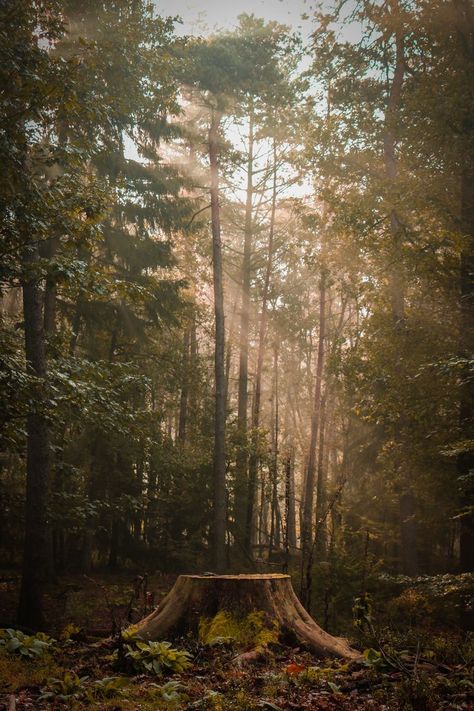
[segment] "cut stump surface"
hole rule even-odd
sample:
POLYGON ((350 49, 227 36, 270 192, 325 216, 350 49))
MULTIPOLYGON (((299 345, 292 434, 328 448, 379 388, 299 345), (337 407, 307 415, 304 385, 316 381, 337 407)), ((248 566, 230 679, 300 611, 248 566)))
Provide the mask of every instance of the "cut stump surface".
POLYGON ((145 640, 156 640, 190 632, 197 635, 202 618, 212 618, 221 612, 226 612, 237 618, 243 619, 252 612, 263 612, 270 628, 277 623, 281 639, 291 640, 305 646, 318 655, 352 659, 360 658, 360 653, 351 647, 345 639, 333 636, 324 631, 312 618, 300 603, 293 589, 290 576, 283 574, 251 574, 247 575, 180 575, 174 586, 155 611, 138 623, 137 632, 145 640))

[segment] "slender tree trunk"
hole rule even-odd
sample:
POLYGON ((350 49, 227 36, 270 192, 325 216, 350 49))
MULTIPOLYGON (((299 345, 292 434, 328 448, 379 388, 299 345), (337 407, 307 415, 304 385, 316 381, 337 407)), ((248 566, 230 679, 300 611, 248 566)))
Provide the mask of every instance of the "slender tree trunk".
POLYGON ((111 528, 110 533, 109 548, 108 565, 109 569, 113 570, 117 568, 118 561, 119 541, 119 523, 118 519, 114 516, 112 520, 111 528))
POLYGON ((225 364, 225 374, 226 396, 226 408, 228 407, 229 387, 230 374, 232 365, 232 348, 234 332, 234 324, 237 306, 237 300, 234 300, 234 302, 231 313, 226 347, 225 364))
POLYGON ((269 291, 274 255, 274 238, 277 194, 277 146, 274 140, 273 145, 273 183, 267 260, 262 299, 262 308, 260 320, 256 370, 255 379, 255 392, 252 415, 252 447, 249 462, 248 491, 245 536, 245 549, 250 552, 252 533, 252 522, 254 518, 254 506, 257 481, 258 459, 258 431, 260 420, 261 396, 261 387, 265 346, 265 340, 269 291))
MULTIPOLYGON (((402 87, 404 79, 405 64, 404 53, 404 39, 402 29, 398 28, 396 32, 396 63, 385 115, 384 152, 385 171, 388 182, 393 188, 397 180, 396 139, 395 128, 400 105, 402 87)), ((390 210, 390 228, 392 241, 391 248, 390 283, 390 292, 392 316, 395 328, 399 328, 403 323, 405 316, 405 283, 402 266, 403 254, 402 250, 403 236, 403 229, 395 207, 390 210)), ((399 13, 398 0, 391 0, 392 13, 399 13)))
MULTIPOLYGON (((72 320, 71 337, 69 348, 69 356, 75 356, 83 319, 84 315, 84 302, 81 296, 79 295, 75 304, 74 316, 72 320)), ((89 265, 92 257, 90 250, 82 246, 80 246, 77 253, 77 257, 82 261, 89 265)))
MULTIPOLYGON (((302 475, 301 490, 298 509, 298 514, 300 538, 300 548, 302 548, 303 524, 304 513, 305 505, 305 499, 306 483, 308 467, 308 459, 306 454, 303 460, 302 469, 302 475)), ((304 451, 303 448, 302 446, 302 451, 304 451)))
POLYGON ((226 406, 225 355, 225 331, 222 254, 219 194, 219 150, 218 143, 221 115, 213 108, 209 133, 209 158, 210 162, 212 243, 215 326, 215 412, 214 467, 213 518, 213 551, 215 572, 223 572, 226 562, 226 472, 225 449, 226 406))
MULTIPOLYGON (((474 514, 472 507, 474 496, 473 474, 474 470, 474 452, 471 445, 474 440, 474 382, 466 367, 460 391, 460 426, 462 439, 471 443, 470 447, 458 457, 458 471, 461 478, 462 503, 465 513, 460 520, 460 567, 463 572, 474 572, 474 514)), ((471 358, 474 351, 474 165, 464 168, 462 182, 462 219, 463 231, 469 240, 461 258, 461 333, 460 355, 467 360, 471 358)))
POLYGON ((149 468, 147 490, 147 504, 145 518, 145 540, 149 546, 154 547, 157 542, 157 525, 156 521, 157 517, 157 470, 155 461, 155 457, 151 454, 149 468))
POLYGON ((284 541, 284 549, 285 555, 283 568, 283 572, 287 572, 289 567, 290 555, 290 519, 291 497, 291 455, 288 454, 285 461, 285 518, 284 541))
POLYGON ((236 461, 236 483, 235 500, 236 518, 239 522, 244 520, 246 508, 246 495, 248 491, 247 475, 248 471, 247 421, 248 403, 248 380, 249 336, 250 300, 253 202, 254 122, 253 109, 251 107, 249 119, 246 201, 243 258, 241 274, 242 293, 240 327, 239 358, 238 403, 238 445, 236 461))
MULTIPOLYGON (((43 316, 45 340, 45 349, 49 359, 55 356, 54 337, 56 330, 57 296, 57 279, 50 273, 45 280, 43 316)), ((50 564, 49 577, 53 576, 55 570, 65 569, 64 552, 64 530, 50 527, 48 533, 50 540, 51 553, 49 557, 50 564)), ((49 460, 51 484, 52 489, 57 493, 61 493, 64 487, 63 480, 63 471, 55 466, 55 448, 50 448, 49 460)), ((59 240, 56 236, 45 242, 39 255, 51 261, 59 248, 59 240)), ((66 425, 63 429, 63 437, 66 430, 66 425)))
POLYGON ((289 503, 288 520, 288 540, 290 548, 290 551, 296 551, 297 544, 296 521, 296 500, 295 477, 295 450, 292 444, 287 464, 288 488, 288 499, 289 503))
POLYGON ((46 375, 43 304, 42 294, 36 275, 31 273, 38 266, 39 256, 37 248, 31 248, 25 255, 24 261, 26 276, 23 285, 23 303, 25 338, 25 352, 28 371, 40 381, 37 386, 35 402, 30 406, 27 418, 26 489, 25 534, 22 576, 18 614, 18 620, 21 624, 34 629, 45 628, 45 621, 43 605, 43 590, 50 566, 50 555, 51 551, 47 510, 50 468, 49 434, 46 414, 44 408, 41 382, 45 383, 46 375))
POLYGON ((269 539, 269 530, 268 521, 269 507, 268 484, 264 469, 262 471, 260 477, 260 502, 258 515, 259 523, 259 534, 258 541, 262 550, 264 546, 268 545, 269 539))
POLYGON ((269 547, 269 559, 271 555, 274 547, 279 547, 280 543, 280 538, 278 518, 279 511, 278 506, 278 458, 279 436, 279 413, 278 390, 278 345, 276 342, 274 348, 273 372, 274 376, 273 383, 272 414, 273 427, 272 440, 272 454, 270 468, 271 494, 271 517, 269 547))
POLYGON ((189 383, 189 361, 190 329, 187 328, 184 334, 183 339, 182 377, 182 382, 180 398, 179 418, 178 429, 178 440, 183 444, 185 443, 187 431, 188 407, 189 383))
MULTIPOLYGON (((390 5, 392 14, 398 23, 395 33, 395 67, 385 115, 384 154, 386 177, 392 192, 392 201, 395 191, 395 186, 398 178, 396 152, 396 124, 399 112, 405 68, 403 28, 400 23, 400 11, 398 0, 391 0, 390 5)), ((405 282, 403 270, 403 228, 395 207, 391 207, 390 216, 391 245, 390 266, 390 294, 394 336, 399 344, 398 350, 403 358, 405 335, 405 282)), ((402 568, 407 575, 416 575, 418 571, 416 517, 415 516, 416 502, 409 475, 405 472, 403 462, 398 462, 401 492, 399 502, 402 568)), ((395 439, 399 445, 397 449, 401 450, 402 440, 401 423, 396 426, 395 439)), ((403 420, 403 412, 399 418, 403 420)))
MULTIPOLYGON (((56 315, 57 287, 56 278, 50 274, 46 279, 44 297, 44 329, 46 334, 53 335, 56 329, 56 315)), ((57 250, 59 241, 56 237, 48 241, 45 251, 45 258, 52 259, 57 250)))
POLYGON ((328 402, 327 403, 328 391, 326 384, 326 391, 321 402, 320 431, 318 450, 316 497, 316 515, 315 538, 314 548, 316 555, 318 561, 325 559, 327 545, 326 536, 327 531, 326 526, 325 515, 327 503, 327 469, 325 469, 327 444, 326 440, 327 426, 328 402))
MULTIPOLYGON (((461 190, 461 204, 460 208, 461 228, 465 241, 461 256, 460 273, 460 339, 459 350, 461 358, 466 360, 460 391, 460 432, 462 440, 466 442, 466 450, 459 455, 457 464, 460 486, 460 502, 463 514, 460 519, 460 572, 474 572, 474 448, 471 444, 474 440, 474 381, 470 373, 469 362, 474 352, 474 157, 474 108, 471 100, 464 121, 464 151, 462 157, 461 190)), ((457 24, 457 32, 459 48, 459 62, 467 93, 474 69, 474 9, 470 0, 454 0, 457 24)), ((462 625, 468 629, 474 629, 474 611, 470 609, 462 612, 462 625)))
POLYGON ((324 354, 324 347, 326 323, 326 270, 323 265, 320 281, 319 298, 319 325, 318 348, 312 419, 311 420, 311 430, 307 469, 304 494, 304 503, 302 521, 302 556, 301 595, 303 604, 308 610, 310 605, 312 565, 313 529, 313 509, 316 472, 316 451, 320 424, 321 404, 321 396, 324 354))

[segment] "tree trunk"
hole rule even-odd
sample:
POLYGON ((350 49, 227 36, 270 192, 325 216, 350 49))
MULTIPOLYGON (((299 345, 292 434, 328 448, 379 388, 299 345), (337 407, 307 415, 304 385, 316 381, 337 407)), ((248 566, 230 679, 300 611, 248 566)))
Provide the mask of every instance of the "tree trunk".
POLYGON ((230 374, 232 365, 232 348, 234 332, 234 324, 237 307, 237 299, 235 299, 233 305, 230 317, 230 322, 228 332, 225 357, 225 376, 226 398, 226 412, 228 407, 229 387, 230 374))
POLYGON ((403 572, 405 575, 416 576, 418 572, 418 561, 416 545, 417 535, 416 510, 416 502, 415 498, 411 492, 407 491, 400 496, 399 508, 401 523, 401 544, 402 550, 403 572))
POLYGON ((218 141, 221 116, 216 110, 212 110, 209 138, 209 152, 211 187, 211 208, 213 271, 215 326, 215 408, 214 463, 213 520, 213 547, 214 567, 219 572, 225 569, 226 561, 226 472, 225 449, 226 406, 225 355, 225 332, 222 251, 220 223, 218 141))
POLYGON ((252 414, 252 446, 249 461, 248 490, 245 535, 245 548, 250 554, 252 533, 252 524, 254 517, 254 507, 257 482, 258 458, 257 450, 258 444, 258 431, 260 420, 261 396, 261 384, 262 378, 268 303, 270 281, 273 263, 274 249, 274 237, 277 195, 277 151, 276 142, 273 141, 273 183, 267 260, 262 299, 262 308, 260 320, 256 371, 255 378, 255 393, 252 414))
POLYGON ((275 341, 274 349, 273 372, 272 423, 272 448, 270 468, 271 496, 271 514, 270 529, 269 548, 268 555, 270 560, 274 548, 280 548, 279 514, 278 491, 278 458, 279 436, 279 413, 278 372, 278 345, 275 341))
MULTIPOLYGON (((45 627, 43 604, 43 590, 50 564, 50 555, 51 551, 47 510, 50 467, 49 436, 47 419, 42 400, 42 387, 38 384, 35 400, 27 415, 26 490, 25 532, 22 578, 18 614, 18 623, 37 630, 45 627)), ((27 276, 23 285, 23 301, 26 361, 29 373, 44 382, 46 377, 46 366, 42 296, 36 275, 32 274, 27 276)), ((39 259, 38 248, 32 248, 25 256, 26 271, 34 269, 39 259)))
POLYGON ((316 518, 314 548, 317 560, 324 560, 326 556, 327 543, 326 539, 327 529, 325 517, 325 513, 327 502, 327 458, 326 453, 328 448, 326 440, 327 428, 328 402, 328 387, 326 383, 325 393, 321 401, 320 435, 318 449, 317 480, 316 491, 316 518))
MULTIPOLYGON (((56 317, 57 287, 56 278, 51 274, 46 278, 44 298, 44 327, 45 333, 51 336, 54 335, 56 328, 56 317)), ((44 247, 45 255, 44 253, 45 258, 50 260, 53 259, 58 248, 59 238, 53 238, 47 241, 44 247)))
POLYGON ((304 503, 302 521, 302 538, 301 595, 303 603, 308 610, 310 604, 310 598, 311 586, 310 581, 312 572, 313 524, 313 509, 316 469, 316 451, 320 424, 321 404, 321 398, 326 320, 326 274, 324 266, 321 274, 319 295, 320 299, 319 310, 319 334, 313 409, 311 424, 311 431, 307 470, 304 492, 304 503))
POLYGON ((188 403, 189 387, 189 356, 190 334, 190 329, 187 328, 184 334, 183 339, 182 375, 182 383, 180 397, 178 432, 178 441, 184 444, 186 440, 187 428, 188 403))
MULTIPOLYGON (((460 421, 461 437, 466 442, 467 449, 458 456, 458 472, 461 479, 461 503, 464 513, 460 520, 460 567, 462 572, 474 572, 474 514, 472 507, 474 496, 473 474, 474 470, 474 452, 472 446, 474 439, 474 381, 469 372, 469 368, 467 364, 460 389, 460 421)), ((469 243, 461 258, 461 333, 460 356, 467 360, 471 358, 474 351, 474 168, 471 164, 469 173, 465 169, 463 177, 463 196, 462 215, 463 231, 469 238, 469 243)))
POLYGON ((292 446, 286 462, 285 482, 287 505, 287 519, 286 526, 288 541, 290 552, 296 550, 297 543, 296 530, 296 500, 295 496, 294 455, 294 447, 292 446))
MULTIPOLYGON (((474 128, 474 110, 471 99, 465 114, 463 129, 464 136, 462 161, 460 221, 465 243, 461 256, 460 273, 460 339, 459 350, 461 358, 466 361, 460 389, 460 434, 466 448, 459 456, 457 464, 460 486, 460 503, 463 514, 460 519, 460 572, 474 572, 474 513, 473 509, 474 493, 474 448, 472 444, 474 440, 474 381, 470 374, 470 360, 474 351, 474 167, 473 150, 474 128)), ((469 98, 468 88, 474 66, 474 12, 471 0, 454 0, 459 50, 459 62, 469 98)), ((474 629, 474 611, 471 609, 462 611, 462 625, 468 629, 474 629)))
POLYGON ((242 620, 252 612, 262 612, 269 628, 273 629, 275 621, 278 625, 279 641, 304 645, 318 655, 356 659, 361 655, 344 639, 331 636, 319 627, 302 606, 292 588, 290 576, 282 574, 263 574, 259 575, 225 575, 217 576, 181 575, 170 592, 155 611, 138 623, 137 632, 145 640, 167 639, 190 632, 197 635, 203 619, 213 619, 220 612, 226 612, 234 618, 242 620))
MULTIPOLYGON (((385 114, 384 157, 386 177, 392 193, 390 200, 394 200, 396 184, 398 178, 396 152, 396 124, 399 112, 405 69, 404 44, 404 31, 401 25, 399 0, 390 0, 391 13, 398 23, 395 33, 395 67, 385 114)), ((399 350, 403 359, 403 346, 405 338, 405 282, 403 270, 403 226, 393 205, 390 214, 391 247, 389 281, 394 338, 399 342, 399 350)), ((418 570, 416 526, 414 519, 416 503, 409 476, 403 469, 403 464, 398 465, 401 492, 399 503, 402 570, 405 574, 415 575, 418 570)), ((399 452, 402 448, 402 427, 403 413, 399 413, 399 419, 394 435, 399 452)))
POLYGON ((249 119, 249 125, 246 199, 243 256, 241 275, 242 296, 240 324, 238 398, 238 444, 236 460, 235 511, 237 521, 244 520, 246 508, 246 497, 248 490, 248 483, 247 478, 248 466, 247 425, 248 401, 248 381, 249 337, 250 303, 252 234, 253 212, 253 193, 254 129, 253 112, 251 108, 249 119))

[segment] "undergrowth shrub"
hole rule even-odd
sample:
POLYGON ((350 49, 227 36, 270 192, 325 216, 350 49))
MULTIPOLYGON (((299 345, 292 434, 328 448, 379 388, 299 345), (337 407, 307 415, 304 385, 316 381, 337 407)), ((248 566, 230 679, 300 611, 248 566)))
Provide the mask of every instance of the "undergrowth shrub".
POLYGON ((152 641, 148 642, 137 642, 134 647, 126 644, 125 657, 131 660, 134 670, 138 673, 152 673, 157 675, 181 673, 190 667, 190 656, 188 652, 173 648, 170 642, 163 641, 163 642, 152 641))
POLYGON ((79 677, 75 672, 68 671, 61 677, 48 679, 46 687, 42 690, 42 694, 38 698, 39 701, 54 700, 65 702, 80 698, 86 692, 86 683, 88 676, 79 677))
POLYGON ((191 665, 191 656, 187 651, 175 649, 170 642, 145 641, 141 639, 135 628, 132 627, 122 632, 119 642, 119 648, 113 653, 113 660, 136 673, 149 673, 158 675, 182 673, 191 665))
POLYGON ((40 632, 33 635, 26 635, 21 631, 8 628, 6 629, 0 629, 0 648, 11 654, 16 654, 29 659, 41 657, 47 653, 54 650, 56 641, 45 634, 40 632))

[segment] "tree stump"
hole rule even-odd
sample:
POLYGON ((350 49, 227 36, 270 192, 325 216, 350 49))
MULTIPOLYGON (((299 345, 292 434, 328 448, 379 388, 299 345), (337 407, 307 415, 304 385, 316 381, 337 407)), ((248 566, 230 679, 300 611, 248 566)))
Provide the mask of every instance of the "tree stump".
POLYGON ((277 628, 280 641, 295 642, 305 646, 318 655, 354 659, 361 654, 349 646, 347 640, 328 634, 315 622, 301 604, 293 589, 290 576, 282 574, 251 574, 247 575, 180 575, 174 586, 155 611, 138 623, 137 632, 144 640, 156 640, 190 632, 197 635, 201 621, 212 619, 219 613, 226 612, 238 619, 244 619, 251 613, 262 613, 269 629, 277 628))

